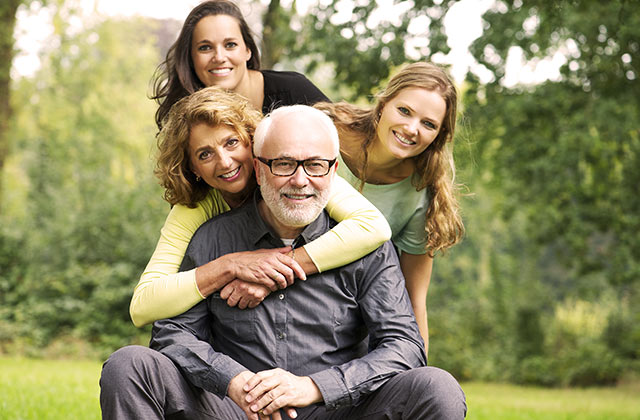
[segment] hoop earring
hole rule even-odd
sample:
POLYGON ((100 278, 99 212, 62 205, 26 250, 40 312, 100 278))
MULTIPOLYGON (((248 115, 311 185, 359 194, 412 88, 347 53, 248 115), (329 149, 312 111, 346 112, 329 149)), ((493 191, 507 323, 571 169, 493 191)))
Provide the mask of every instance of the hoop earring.
POLYGON ((201 181, 201 177, 197 175, 196 176, 196 182, 200 182, 201 181))

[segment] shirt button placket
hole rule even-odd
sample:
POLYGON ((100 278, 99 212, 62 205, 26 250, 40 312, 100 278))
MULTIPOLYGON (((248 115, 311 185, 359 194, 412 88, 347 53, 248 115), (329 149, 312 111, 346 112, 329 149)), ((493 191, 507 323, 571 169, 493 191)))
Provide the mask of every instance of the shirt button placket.
POLYGON ((276 313, 275 333, 276 337, 276 358, 279 366, 286 370, 287 368, 287 354, 288 350, 286 338, 287 304, 286 295, 284 291, 281 291, 278 295, 279 304, 276 313))

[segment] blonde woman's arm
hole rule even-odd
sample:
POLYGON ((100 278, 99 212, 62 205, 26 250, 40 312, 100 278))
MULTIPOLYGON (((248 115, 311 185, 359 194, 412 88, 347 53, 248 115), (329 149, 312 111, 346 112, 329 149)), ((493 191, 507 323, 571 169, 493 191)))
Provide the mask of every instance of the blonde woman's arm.
POLYGON ((139 281, 135 288, 130 305, 130 316, 135 326, 139 327, 159 319, 171 317, 182 313, 204 299, 197 286, 195 273, 195 269, 184 272, 177 272, 191 238, 200 225, 210 218, 206 206, 202 205, 192 209, 181 205, 176 205, 171 209, 163 227, 156 248, 139 281))
MULTIPOLYGON (((339 223, 331 230, 315 240, 305 245, 304 249, 315 266, 317 271, 322 272, 348 264, 366 255, 376 249, 391 237, 391 230, 386 220, 380 211, 341 177, 336 175, 330 199, 327 204, 326 209, 331 217, 339 223)), ((298 259, 298 251, 296 251, 296 259, 298 259)), ((303 265, 308 275, 307 267, 303 265)))

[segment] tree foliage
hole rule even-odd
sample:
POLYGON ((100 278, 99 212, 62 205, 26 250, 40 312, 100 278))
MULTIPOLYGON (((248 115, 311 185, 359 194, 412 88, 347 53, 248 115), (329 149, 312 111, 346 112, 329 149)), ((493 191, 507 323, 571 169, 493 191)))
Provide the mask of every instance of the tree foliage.
POLYGON ((153 248, 161 221, 168 208, 162 204, 160 193, 153 179, 149 155, 154 138, 153 103, 146 98, 148 79, 160 57, 149 35, 153 29, 150 23, 134 21, 108 21, 73 35, 61 30, 54 41, 58 44, 34 79, 23 79, 15 89, 16 127, 13 137, 20 139, 11 163, 20 180, 24 180, 19 208, 12 208, 15 213, 6 215, 2 224, 2 242, 8 247, 20 245, 16 260, 3 260, 7 265, 1 269, 0 282, 8 293, 1 295, 3 311, 0 319, 0 336, 24 339, 41 347, 60 334, 71 334, 109 347, 125 343, 138 334, 129 319, 127 308, 133 287, 153 248))

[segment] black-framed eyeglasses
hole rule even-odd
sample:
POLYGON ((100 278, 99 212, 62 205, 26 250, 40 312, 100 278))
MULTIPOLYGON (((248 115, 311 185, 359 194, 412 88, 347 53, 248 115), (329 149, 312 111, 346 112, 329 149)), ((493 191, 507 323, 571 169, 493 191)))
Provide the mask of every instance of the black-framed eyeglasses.
POLYGON ((297 160, 288 158, 266 159, 261 157, 256 157, 259 161, 269 166, 271 173, 276 176, 291 176, 296 172, 299 166, 302 166, 307 175, 313 177, 321 177, 325 176, 329 173, 330 169, 335 163, 337 159, 320 159, 314 158, 301 160, 297 160))

